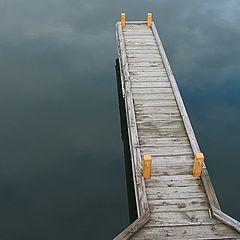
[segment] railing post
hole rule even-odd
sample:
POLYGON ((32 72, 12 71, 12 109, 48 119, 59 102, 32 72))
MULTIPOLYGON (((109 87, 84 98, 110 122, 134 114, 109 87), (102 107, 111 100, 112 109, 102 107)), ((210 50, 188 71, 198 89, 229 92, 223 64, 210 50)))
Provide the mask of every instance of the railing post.
POLYGON ((194 177, 198 177, 201 176, 202 172, 202 170, 204 162, 204 154, 200 152, 198 153, 196 153, 195 156, 193 170, 193 175, 194 177))
POLYGON ((148 27, 151 27, 152 25, 152 13, 148 13, 147 16, 147 23, 148 27))
POLYGON ((121 14, 121 23, 122 27, 125 27, 126 25, 126 15, 123 11, 121 14))
POLYGON ((144 155, 143 164, 143 176, 145 179, 149 179, 151 177, 152 167, 152 156, 150 155, 144 155))

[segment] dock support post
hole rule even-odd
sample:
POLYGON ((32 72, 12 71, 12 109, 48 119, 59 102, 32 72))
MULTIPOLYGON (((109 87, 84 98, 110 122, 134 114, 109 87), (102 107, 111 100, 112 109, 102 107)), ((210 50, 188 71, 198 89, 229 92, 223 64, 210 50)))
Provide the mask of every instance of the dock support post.
POLYGON ((204 161, 204 154, 199 152, 200 153, 196 153, 195 156, 193 170, 193 175, 194 177, 198 177, 201 176, 202 172, 203 165, 204 161))
POLYGON ((143 168, 143 176, 145 179, 149 179, 151 177, 152 167, 152 156, 150 155, 144 155, 143 168))
POLYGON ((148 27, 151 27, 152 25, 152 13, 148 13, 147 16, 147 23, 148 27))
POLYGON ((121 14, 121 23, 122 27, 125 27, 126 25, 126 15, 123 11, 121 14))

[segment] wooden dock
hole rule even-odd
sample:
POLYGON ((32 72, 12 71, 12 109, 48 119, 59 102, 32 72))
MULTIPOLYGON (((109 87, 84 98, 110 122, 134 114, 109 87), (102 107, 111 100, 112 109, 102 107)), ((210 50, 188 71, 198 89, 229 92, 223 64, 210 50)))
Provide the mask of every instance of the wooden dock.
POLYGON ((205 165, 203 165, 201 176, 193 178, 193 166, 195 156, 201 152, 195 136, 176 82, 154 23, 149 13, 147 21, 126 21, 123 13, 121 21, 117 23, 116 28, 122 91, 122 97, 124 98, 128 129, 133 177, 137 209, 138 219, 114 238, 115 240, 126 239, 152 240, 167 239, 240 239, 240 223, 221 211, 220 207, 205 165), (143 178, 143 160, 145 155, 152 155, 152 173, 149 179, 143 178))

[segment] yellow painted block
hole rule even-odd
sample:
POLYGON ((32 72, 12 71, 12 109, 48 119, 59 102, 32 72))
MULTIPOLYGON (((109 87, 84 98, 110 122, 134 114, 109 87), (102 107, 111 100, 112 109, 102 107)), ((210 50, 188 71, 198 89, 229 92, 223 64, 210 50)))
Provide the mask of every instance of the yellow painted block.
POLYGON ((126 15, 123 11, 123 13, 121 13, 121 23, 122 27, 125 27, 126 25, 126 15))
POLYGON ((147 16, 147 23, 148 27, 151 27, 152 25, 152 13, 148 13, 147 16))
POLYGON ((152 167, 152 156, 150 155, 144 155, 143 162, 143 176, 145 179, 149 179, 151 177, 152 167))
POLYGON ((194 177, 201 176, 202 172, 202 170, 204 163, 204 154, 202 153, 196 153, 194 161, 193 171, 193 175, 194 177))

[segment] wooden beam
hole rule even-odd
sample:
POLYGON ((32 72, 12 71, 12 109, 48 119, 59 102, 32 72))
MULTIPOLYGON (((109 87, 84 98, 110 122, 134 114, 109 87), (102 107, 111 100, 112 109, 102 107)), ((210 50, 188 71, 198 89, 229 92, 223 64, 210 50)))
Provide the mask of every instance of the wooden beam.
POLYGON ((203 169, 201 177, 206 193, 211 209, 215 208, 221 210, 216 194, 210 178, 208 172, 206 168, 204 169, 203 169))
POLYGON ((147 211, 149 211, 149 208, 146 194, 145 183, 144 179, 141 174, 142 169, 141 152, 140 154, 138 135, 136 122, 134 109, 132 93, 130 91, 131 86, 130 85, 129 78, 128 59, 127 59, 125 43, 123 37, 123 30, 122 26, 118 21, 117 26, 117 34, 116 36, 119 43, 118 47, 119 51, 118 51, 120 63, 120 69, 122 88, 124 95, 126 113, 128 126, 128 132, 130 144, 130 149, 132 165, 133 178, 135 194, 137 208, 138 218, 147 211))
POLYGON ((150 219, 150 213, 151 212, 147 211, 141 217, 136 220, 124 230, 118 235, 112 240, 127 240, 129 239, 145 225, 150 219))
POLYGON ((212 213, 215 218, 216 218, 220 221, 233 228, 240 233, 240 222, 231 217, 220 210, 214 207, 212 209, 212 213))

